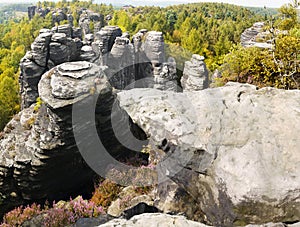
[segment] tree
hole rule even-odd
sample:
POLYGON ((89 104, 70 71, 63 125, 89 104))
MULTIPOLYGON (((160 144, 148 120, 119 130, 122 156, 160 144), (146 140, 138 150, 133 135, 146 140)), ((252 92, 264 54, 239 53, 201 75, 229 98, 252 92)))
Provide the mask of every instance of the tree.
POLYGON ((280 7, 278 11, 280 16, 280 19, 276 22, 275 26, 282 30, 289 30, 293 28, 297 23, 297 10, 290 4, 286 4, 281 7, 280 7))

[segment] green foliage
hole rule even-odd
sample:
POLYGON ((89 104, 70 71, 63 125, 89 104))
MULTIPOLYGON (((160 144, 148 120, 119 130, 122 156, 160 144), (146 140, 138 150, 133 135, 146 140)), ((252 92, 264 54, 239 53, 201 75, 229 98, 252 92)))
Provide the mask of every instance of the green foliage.
POLYGON ((36 99, 36 103, 34 107, 34 112, 38 112, 38 111, 42 105, 43 103, 42 99, 39 97, 36 99))
POLYGON ((216 81, 219 85, 231 81, 245 82, 254 84, 260 87, 271 86, 283 89, 300 89, 300 25, 297 19, 297 12, 295 8, 291 3, 283 6, 279 9, 279 14, 274 24, 272 21, 267 38, 273 40, 273 47, 271 50, 267 49, 251 48, 245 48, 238 46, 232 49, 231 53, 225 56, 224 63, 220 69, 222 72, 222 78, 216 81), (286 32, 277 32, 284 29, 286 32))
POLYGON ((38 34, 40 29, 44 27, 49 27, 51 24, 50 19, 52 18, 46 17, 45 19, 38 16, 36 16, 30 21, 26 18, 24 18, 18 22, 11 20, 6 23, 8 24, 0 24, 0 130, 2 130, 6 124, 11 118, 15 114, 19 111, 20 108, 18 76, 19 78, 19 63, 21 59, 25 54, 26 51, 30 49, 30 46, 34 39, 38 34))
POLYGON ((276 22, 275 26, 282 30, 289 30, 296 26, 297 22, 297 9, 295 8, 290 4, 286 4, 279 8, 279 18, 276 22))
POLYGON ((221 64, 223 56, 228 53, 232 45, 240 42, 240 36, 243 31, 255 22, 263 19, 262 15, 256 15, 252 12, 242 7, 227 4, 207 3, 198 3, 196 4, 187 4, 174 6, 170 6, 165 8, 155 7, 137 7, 126 11, 122 10, 116 11, 110 24, 119 26, 124 30, 134 33, 143 28, 150 30, 157 30, 163 32, 167 43, 177 44, 181 46, 192 53, 203 55, 206 57, 208 66, 212 71, 221 64))
POLYGON ((254 47, 246 48, 239 46, 235 47, 224 59, 224 64, 221 68, 222 73, 222 77, 218 82, 222 82, 223 84, 229 81, 234 81, 254 84, 260 87, 269 86, 285 89, 299 89, 300 85, 300 38, 288 35, 276 38, 276 44, 275 49, 271 51, 254 47))

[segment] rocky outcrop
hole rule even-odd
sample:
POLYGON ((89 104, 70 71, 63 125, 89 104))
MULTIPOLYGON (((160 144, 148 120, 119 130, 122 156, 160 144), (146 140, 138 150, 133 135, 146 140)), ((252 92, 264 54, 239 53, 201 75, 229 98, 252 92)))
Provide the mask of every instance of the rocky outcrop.
MULTIPOLYGON (((36 102, 38 95, 37 85, 40 80, 42 75, 47 71, 57 65, 67 61, 73 61, 80 60, 80 52, 82 44, 81 40, 78 39, 78 37, 73 37, 73 28, 69 25, 62 25, 53 28, 52 30, 46 29, 41 29, 39 36, 35 40, 31 46, 31 51, 27 52, 23 58, 20 63, 21 72, 19 80, 22 100, 22 109, 29 107, 32 104, 36 102)), ((78 32, 75 28, 76 32, 78 32)))
POLYGON ((79 26, 80 26, 82 30, 84 35, 94 32, 95 33, 99 31, 100 31, 101 28, 105 26, 104 15, 96 13, 92 11, 88 10, 83 10, 81 13, 79 20, 79 26), (92 28, 91 24, 93 24, 94 30, 92 30, 92 28))
MULTIPOLYGON (((109 114, 113 99, 111 88, 105 76, 99 67, 91 63, 85 62, 78 62, 74 63, 66 63, 50 70, 43 76, 39 84, 39 94, 44 103, 39 107, 33 107, 22 110, 6 127, 4 137, 0 142, 1 153, 0 158, 0 182, 1 186, 0 191, 1 200, 0 217, 6 211, 18 205, 33 202, 42 202, 46 199, 50 201, 64 198, 68 198, 72 195, 84 194, 92 190, 94 172, 85 163, 77 148, 73 133, 72 122, 72 104, 77 103, 94 95, 99 95, 99 102, 100 114, 104 117, 109 114)), ((100 120, 98 124, 105 124, 104 120, 100 120)))
POLYGON ((258 90, 255 86, 244 84, 230 83, 224 87, 191 92, 175 93, 146 89, 131 90, 118 93, 118 99, 122 108, 127 112, 134 122, 140 126, 148 136, 153 147, 157 147, 165 151, 166 156, 157 167, 157 171, 181 187, 194 198, 201 212, 198 220, 217 226, 224 226, 243 225, 248 223, 287 222, 293 222, 299 220, 300 216, 300 162, 298 133, 300 124, 299 120, 300 94, 299 90, 291 91, 278 90, 273 88, 265 88, 258 90))
POLYGON ((176 62, 174 58, 171 57, 167 60, 169 61, 162 64, 158 64, 157 66, 154 66, 154 88, 161 90, 165 90, 178 91, 179 86, 177 84, 177 79, 176 62))
POLYGON ((42 75, 47 69, 50 49, 49 47, 52 35, 52 33, 48 30, 43 30, 41 34, 36 38, 34 42, 31 46, 31 51, 26 53, 26 54, 20 63, 21 72, 19 80, 20 86, 21 92, 20 90, 22 101, 22 108, 28 107, 35 102, 38 95, 37 86, 40 79, 42 75))
POLYGON ((134 71, 135 60, 134 57, 134 48, 129 39, 121 37, 117 37, 113 46, 110 53, 108 64, 111 76, 109 76, 110 82, 112 86, 118 89, 123 89, 127 87, 131 84, 134 83, 135 78, 134 71))
MULTIPOLYGON (((42 75, 49 70, 54 67, 65 62, 78 61, 87 61, 102 66, 106 66, 106 73, 112 86, 118 89, 124 89, 129 87, 153 87, 162 90, 169 90, 178 91, 176 65, 174 58, 169 58, 167 62, 163 62, 165 58, 163 37, 161 32, 148 32, 144 29, 133 36, 133 42, 129 40, 130 36, 127 32, 123 34, 120 28, 116 26, 108 26, 104 27, 94 35, 90 33, 85 35, 82 41, 82 29, 73 27, 69 24, 54 26, 51 30, 47 29, 42 29, 39 35, 31 46, 31 51, 27 52, 20 64, 21 70, 20 80, 19 80, 22 99, 22 109, 26 108, 35 102, 38 96, 37 85, 42 75), (145 42, 141 41, 145 38, 145 42)), ((89 14, 89 18, 97 21, 100 17, 99 15, 89 14)), ((198 67, 200 64, 202 68, 206 65, 202 62, 192 67, 198 67)))
POLYGON ((56 10, 52 12, 52 23, 55 24, 55 23, 59 24, 64 21, 68 19, 67 14, 61 9, 56 9, 56 10))
POLYGON ((190 61, 185 62, 185 64, 182 78, 181 79, 181 84, 183 88, 184 91, 196 91, 205 89, 209 87, 208 71, 204 62, 204 57, 202 56, 196 55, 194 54, 191 59, 190 61))
POLYGON ((261 48, 272 49, 273 46, 272 43, 274 41, 270 40, 270 32, 264 30, 265 23, 263 22, 257 22, 253 24, 253 26, 245 30, 241 35, 241 45, 245 47, 251 47, 253 46, 261 48), (269 40, 268 38, 269 36, 269 40))
POLYGON ((162 32, 151 31, 146 34, 144 49, 145 53, 148 58, 153 64, 158 63, 162 63, 166 60, 165 59, 164 40, 162 32))
POLYGON ((30 21, 33 17, 34 17, 35 13, 37 7, 35 6, 31 6, 29 7, 28 8, 28 17, 30 21))
POLYGON ((191 221, 182 216, 178 216, 165 214, 159 214, 153 213, 155 214, 143 214, 132 217, 130 220, 122 219, 114 219, 106 223, 99 226, 100 227, 112 227, 116 226, 133 227, 143 226, 148 227, 164 226, 169 227, 180 227, 184 226, 195 227, 206 227, 208 226, 197 222, 191 221))

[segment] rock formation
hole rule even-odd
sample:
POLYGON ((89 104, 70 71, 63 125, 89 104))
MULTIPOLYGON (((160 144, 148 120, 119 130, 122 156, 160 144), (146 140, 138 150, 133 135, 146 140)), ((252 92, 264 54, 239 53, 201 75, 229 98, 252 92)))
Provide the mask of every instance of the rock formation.
POLYGON ((111 76, 109 78, 110 82, 112 86, 118 89, 123 89, 127 87, 135 81, 134 68, 135 61, 134 56, 134 48, 129 39, 121 37, 117 37, 113 46, 110 53, 108 64, 108 66, 111 72, 111 76))
POLYGON ((184 68, 183 75, 181 79, 181 84, 183 88, 184 91, 195 91, 202 90, 206 88, 208 88, 209 81, 208 76, 208 71, 204 62, 204 57, 197 55, 194 54, 191 60, 186 62, 184 68))
POLYGON ((63 21, 68 20, 68 18, 65 12, 61 9, 57 9, 53 11, 52 14, 52 22, 53 24, 57 23, 59 24, 63 21))
POLYGON ((272 47, 272 40, 268 40, 268 36, 270 36, 270 32, 266 31, 264 31, 264 26, 265 26, 264 22, 257 22, 253 24, 253 26, 245 30, 241 35, 241 42, 242 46, 247 47, 255 46, 260 48, 264 48, 271 49, 272 47))
POLYGON ((154 88, 161 90, 167 90, 178 91, 177 78, 176 67, 176 63, 175 59, 170 57, 168 60, 169 61, 162 64, 158 64, 156 68, 154 65, 154 88))
POLYGON ((266 88, 258 90, 255 86, 230 83, 224 87, 191 92, 175 93, 150 89, 128 90, 117 94, 120 105, 129 115, 147 134, 154 149, 158 147, 166 151, 166 157, 156 168, 183 189, 196 200, 202 214, 202 221, 217 226, 224 226, 243 225, 248 223, 287 222, 299 221, 300 215, 300 159, 299 150, 300 142, 298 134, 300 124, 298 114, 300 95, 298 90, 288 91, 266 88))
POLYGON ((84 35, 94 32, 96 33, 96 32, 100 31, 101 28, 105 26, 104 17, 104 15, 93 12, 89 10, 83 10, 81 13, 79 20, 79 25, 82 29, 84 35), (94 31, 91 30, 91 25, 92 23, 94 27, 94 31))
POLYGON ((44 73, 56 65, 60 64, 64 62, 69 61, 79 60, 80 51, 81 47, 81 41, 72 38, 72 33, 73 29, 68 25, 60 25, 62 26, 55 27, 51 30, 46 29, 42 29, 39 36, 35 40, 31 46, 31 51, 27 52, 20 64, 21 70, 20 80, 19 78, 22 100, 22 109, 28 107, 35 102, 38 95, 37 86, 40 79, 43 74, 44 73))
POLYGON ((28 17, 30 21, 33 17, 34 17, 35 13, 37 7, 35 6, 31 6, 29 7, 28 8, 28 17))
MULTIPOLYGON (((71 111, 71 104, 84 98, 89 94, 91 88, 88 84, 95 84, 88 82, 100 76, 101 70, 96 66, 86 62, 76 62, 76 64, 69 63, 53 69, 44 75, 39 86, 40 96, 45 103, 40 108, 34 110, 33 106, 22 111, 8 124, 5 130, 6 134, 0 143, 1 150, 0 163, 0 182, 1 207, 0 217, 9 208, 33 201, 42 201, 46 199, 51 200, 66 197, 71 192, 81 191, 85 193, 93 187, 92 178, 94 174, 91 170, 84 162, 75 143, 72 130, 71 111), (77 90, 72 90, 73 86, 78 83, 77 90), (76 82, 75 79, 81 79, 81 77, 87 77, 80 81, 76 82)), ((111 91, 110 86, 103 76, 101 79, 95 92, 111 91)))
POLYGON ((145 53, 149 60, 153 63, 162 63, 166 60, 165 59, 164 40, 162 32, 151 31, 146 34, 146 38, 144 46, 145 53))

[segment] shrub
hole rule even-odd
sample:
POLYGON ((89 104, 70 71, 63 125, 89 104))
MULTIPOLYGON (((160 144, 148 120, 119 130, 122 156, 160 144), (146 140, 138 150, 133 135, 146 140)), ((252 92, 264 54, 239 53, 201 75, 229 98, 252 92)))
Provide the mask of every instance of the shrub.
POLYGON ((96 188, 94 193, 91 199, 92 202, 99 206, 99 205, 106 209, 110 206, 111 202, 115 200, 116 199, 123 188, 123 187, 120 186, 113 182, 108 179, 106 179, 96 188))
POLYGON ((83 218, 87 218, 96 217, 103 213, 104 213, 103 208, 99 206, 96 206, 94 202, 85 200, 80 196, 73 200, 71 199, 69 203, 65 203, 61 206, 60 203, 55 204, 54 202, 53 207, 53 208, 48 210, 45 215, 44 222, 44 226, 47 227, 60 227, 72 224, 74 224, 78 219, 83 218))

